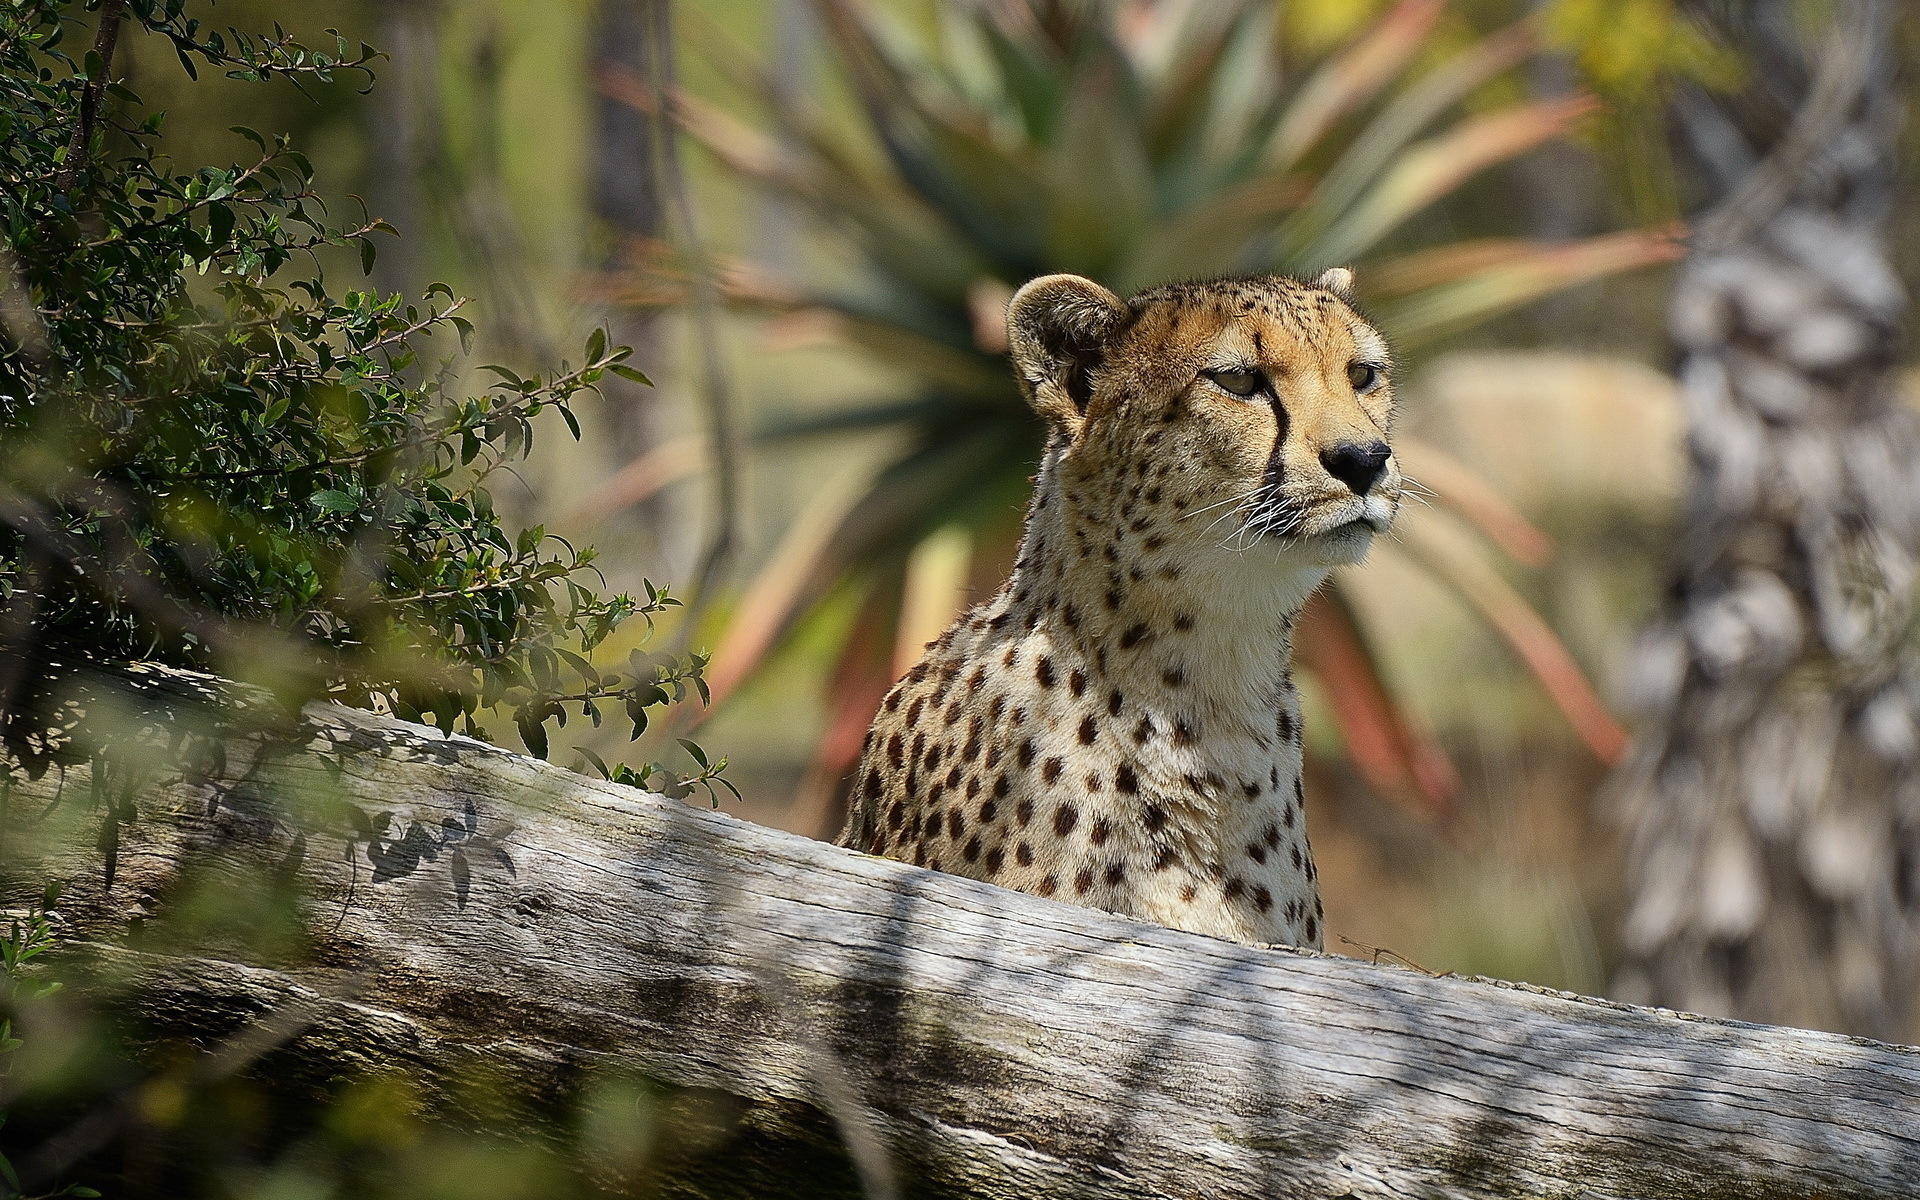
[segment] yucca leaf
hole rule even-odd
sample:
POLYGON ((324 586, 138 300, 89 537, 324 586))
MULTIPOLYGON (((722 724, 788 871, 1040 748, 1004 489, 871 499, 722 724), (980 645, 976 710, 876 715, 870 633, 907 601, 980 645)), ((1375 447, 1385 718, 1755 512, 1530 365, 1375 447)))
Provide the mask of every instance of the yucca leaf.
POLYGON ((1110 285, 1125 292, 1177 277, 1225 273, 1241 265, 1246 246, 1260 231, 1270 228, 1278 217, 1298 207, 1311 189, 1311 181, 1302 176, 1275 174, 1258 177, 1223 191, 1163 224, 1153 237, 1142 239, 1130 255, 1123 257, 1110 271, 1110 285))
POLYGON ((968 430, 935 427, 927 441, 908 452, 868 482, 857 473, 839 476, 804 506, 766 566, 744 592, 742 604, 729 621, 706 675, 717 704, 758 667, 798 616, 826 594, 835 578, 851 565, 868 560, 881 546, 901 555, 927 531, 979 496, 981 480, 1011 466, 1023 478, 1030 455, 1017 445, 1026 439, 1026 431, 1009 423, 968 430))
POLYGON ((1578 121, 1597 107, 1597 101, 1587 95, 1506 108, 1466 119, 1445 134, 1413 146, 1402 153, 1350 211, 1344 214, 1327 232, 1295 252, 1307 270, 1354 261, 1405 220, 1492 165, 1514 158, 1569 131, 1578 121))
POLYGON ((899 580, 889 575, 873 581, 829 678, 827 689, 828 724, 800 781, 786 819, 788 827, 826 840, 838 834, 841 817, 835 802, 840 781, 857 765, 871 721, 895 678, 890 634, 899 580))
POLYGON ((1056 269, 1103 276, 1121 249, 1140 240, 1153 216, 1154 181, 1145 146, 1140 141, 1138 127, 1119 113, 1126 103, 1115 65, 1081 74, 1065 103, 1059 149, 1049 160, 1049 208, 1046 242, 1056 269))
POLYGON ((1548 624, 1466 539, 1443 536, 1433 518, 1416 512, 1405 514, 1396 527, 1397 545, 1462 597, 1491 624, 1541 683, 1582 740, 1600 761, 1613 766, 1621 760, 1628 745, 1626 733, 1611 714, 1574 658, 1548 624))
MULTIPOLYGON (((893 403, 861 406, 818 413, 781 416, 764 422, 756 428, 750 439, 756 444, 764 445, 835 433, 856 433, 927 422, 947 416, 962 406, 955 398, 936 393, 919 398, 893 403)), ((996 409, 992 415, 1004 415, 1004 410, 996 409)))
POLYGON ((1046 186, 1039 166, 1027 155, 1001 147, 984 123, 950 105, 928 103, 922 93, 933 81, 914 78, 888 56, 849 0, 815 0, 825 33, 840 55, 871 125, 904 183, 942 211, 997 262, 1026 264, 1040 260, 1044 238, 1030 199, 1046 186))
POLYGON ((714 107, 688 96, 674 105, 678 126, 728 168, 767 189, 785 195, 854 234, 865 251, 889 274, 942 297, 962 298, 968 283, 990 269, 971 243, 938 211, 912 192, 854 170, 846 159, 824 141, 808 140, 806 158, 795 157, 775 141, 714 107))
POLYGON ((1424 42, 1444 9, 1444 0, 1404 0, 1348 50, 1322 64, 1293 97, 1285 115, 1271 135, 1260 157, 1268 172, 1290 169, 1342 119, 1365 105, 1402 72, 1424 42))
POLYGON ((1396 341, 1405 347, 1452 332, 1580 282, 1674 260, 1685 254, 1678 225, 1654 230, 1630 231, 1557 244, 1522 242, 1472 243, 1408 257, 1386 267, 1377 283, 1392 292, 1404 289, 1402 297, 1375 306, 1382 325, 1395 331, 1396 341))
POLYGON ((804 502, 767 561, 743 593, 741 603, 733 610, 704 676, 713 698, 708 711, 720 704, 760 665, 805 599, 809 583, 820 574, 839 527, 869 493, 870 479, 857 468, 838 472, 804 502))
POLYGON ((1320 684, 1342 734, 1348 757, 1367 782, 1383 794, 1414 797, 1431 816, 1444 816, 1451 811, 1458 786, 1457 774, 1444 751, 1412 719, 1395 700, 1338 575, 1310 599, 1295 628, 1295 655, 1320 684))
POLYGON ((1413 139, 1472 91, 1517 64, 1538 45, 1533 21, 1522 22, 1482 39, 1410 85, 1359 131, 1349 146, 1327 170, 1308 205, 1281 231, 1282 265, 1299 267, 1293 257, 1361 198, 1375 179, 1413 139))
POLYGON ((1553 541, 1515 509, 1496 490, 1469 467, 1437 447, 1416 437, 1402 434, 1394 438, 1394 454, 1407 480, 1428 491, 1450 510, 1460 514, 1516 560, 1533 567, 1543 566, 1553 555, 1553 541))
MULTIPOLYGON (((1245 114, 1216 112, 1222 61, 1249 25, 1241 4, 1223 4, 1218 7, 1230 10, 1230 15, 1203 28, 1173 57, 1172 71, 1145 103, 1141 126, 1144 144, 1155 163, 1162 164, 1203 140, 1215 124, 1230 124, 1245 114)), ((1250 83, 1267 72, 1249 72, 1240 78, 1250 83)))

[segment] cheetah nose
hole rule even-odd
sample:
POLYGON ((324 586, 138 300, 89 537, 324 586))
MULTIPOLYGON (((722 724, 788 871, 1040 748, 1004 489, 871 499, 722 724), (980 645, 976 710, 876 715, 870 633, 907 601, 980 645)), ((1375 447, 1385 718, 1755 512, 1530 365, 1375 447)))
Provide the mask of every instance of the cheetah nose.
POLYGON ((1357 495, 1364 496, 1380 477, 1391 454, 1389 447, 1383 442, 1376 441, 1370 444, 1342 443, 1323 451, 1319 459, 1330 475, 1344 483, 1357 495))

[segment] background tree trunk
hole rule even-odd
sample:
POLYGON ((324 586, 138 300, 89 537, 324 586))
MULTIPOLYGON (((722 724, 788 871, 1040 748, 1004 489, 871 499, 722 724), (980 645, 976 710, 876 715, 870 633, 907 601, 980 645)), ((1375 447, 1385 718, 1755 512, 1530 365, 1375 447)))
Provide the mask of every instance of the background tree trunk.
POLYGON ((1673 112, 1682 139, 1714 198, 1675 289, 1669 318, 1688 412, 1691 476, 1667 613, 1638 646, 1630 688, 1646 720, 1619 785, 1630 825, 1630 898, 1617 996, 1636 1002, 1898 1039, 1911 1035, 1920 912, 1920 680, 1913 633, 1915 552, 1920 543, 1920 445, 1912 412, 1899 401, 1893 363, 1907 299, 1884 246, 1902 107, 1893 85, 1892 7, 1883 0, 1847 0, 1828 29, 1808 31, 1790 0, 1696 4, 1696 14, 1749 60, 1750 86, 1734 96, 1684 90, 1673 112))
MULTIPOLYGON (((222 744, 193 779, 168 768, 131 821, 88 805, 102 790, 83 768, 15 787, 15 862, 62 820, 116 823, 111 877, 91 836, 40 845, 39 864, 8 879, 67 878, 65 962, 85 962, 90 981, 69 991, 113 1006, 148 1059, 206 1075, 244 1071, 274 1093, 317 1097, 371 1074, 399 1072, 434 1115, 565 1147, 583 1111, 618 1153, 588 1163, 609 1185, 647 1195, 1073 1197, 1586 1197, 1824 1196, 1833 1200, 1920 1195, 1920 1053, 1829 1034, 1743 1025, 1196 936, 839 849, 363 712, 313 705, 301 723, 222 744), (193 914, 234 911, 189 898, 224 879, 238 896, 276 887, 302 899, 305 933, 270 952, 192 940, 193 914)), ((87 1116, 16 1161, 31 1189, 115 1135, 114 1113, 87 1116)), ((192 677, 148 671, 144 688, 202 688, 192 677)), ((26 1045, 46 1037, 27 1013, 18 1024, 26 1045)))
MULTIPOLYGON (((614 272, 630 264, 638 245, 661 236, 664 216, 656 168, 656 119, 619 97, 622 82, 657 92, 657 52, 653 43, 659 24, 653 10, 668 0, 600 0, 589 66, 595 77, 595 151, 591 166, 593 211, 605 241, 599 256, 601 268, 614 272)), ((624 464, 651 450, 660 439, 646 387, 612 377, 602 387, 615 464, 624 464)), ((655 363, 659 358, 654 319, 641 310, 620 307, 607 314, 613 342, 635 348, 634 362, 655 363)))

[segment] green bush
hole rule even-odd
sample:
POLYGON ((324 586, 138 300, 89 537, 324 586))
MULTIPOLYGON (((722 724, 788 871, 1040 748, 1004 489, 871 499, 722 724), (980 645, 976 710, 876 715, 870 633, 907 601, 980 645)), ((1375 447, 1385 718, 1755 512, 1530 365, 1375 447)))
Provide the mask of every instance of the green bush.
MULTIPOLYGON (((320 264, 351 250, 368 271, 385 224, 369 217, 335 223, 316 193, 310 163, 283 139, 236 128, 250 156, 236 165, 183 168, 161 154, 163 119, 109 77, 115 34, 167 37, 189 74, 205 66, 245 80, 366 78, 377 53, 364 45, 312 50, 277 29, 270 38, 210 30, 185 14, 182 0, 100 0, 93 48, 76 47, 85 11, 75 0, 21 0, 0 10, 0 289, 0 658, 0 728, 11 756, 27 770, 42 770, 63 743, 46 737, 74 673, 87 663, 150 659, 264 685, 291 703, 324 696, 483 736, 482 710, 508 712, 530 751, 545 756, 550 723, 621 715, 637 737, 652 710, 701 687, 702 658, 632 657, 609 670, 590 654, 620 624, 678 603, 648 583, 644 597, 602 594, 591 551, 504 522, 487 490, 495 474, 530 451, 539 417, 554 414, 579 436, 572 404, 611 372, 646 381, 597 330, 578 361, 539 375, 489 365, 493 383, 475 396, 461 389, 455 349, 473 334, 461 298, 436 285, 417 303, 360 290, 333 291, 320 264)), ((694 779, 711 787, 718 773, 702 761, 694 779)))

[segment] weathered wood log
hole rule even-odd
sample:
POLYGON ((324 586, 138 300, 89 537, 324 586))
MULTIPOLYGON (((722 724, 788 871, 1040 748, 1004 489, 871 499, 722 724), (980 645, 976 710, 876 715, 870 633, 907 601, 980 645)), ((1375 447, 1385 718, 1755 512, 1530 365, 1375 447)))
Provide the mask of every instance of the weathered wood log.
MULTIPOLYGON (((100 982, 157 1034, 217 1040, 252 1022, 278 1023, 270 1075, 284 1089, 378 1068, 406 1071, 443 1118, 462 1120, 483 1071, 494 1115, 505 1106, 529 1137, 554 1139, 591 1080, 624 1074, 685 1090, 728 1118, 706 1144, 655 1160, 690 1195, 890 1194, 986 1197, 1887 1197, 1920 1195, 1920 1050, 1819 1033, 1742 1024, 1190 935, 845 851, 565 771, 479 743, 347 709, 309 707, 300 745, 267 753, 235 744, 205 780, 173 782, 122 830, 110 888, 96 854, 68 853, 69 919, 100 982), (278 970, 213 953, 166 953, 129 935, 186 873, 262 871, 298 878, 317 942, 312 966, 278 970), (349 813, 348 804, 376 820, 289 821, 287 811, 349 813)), ((52 797, 54 774, 22 791, 52 797)))

